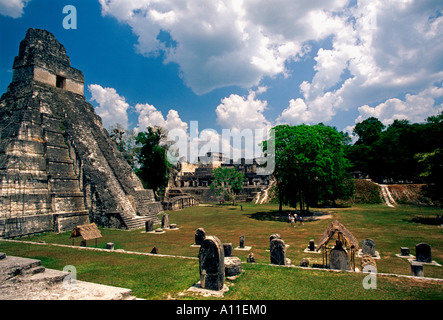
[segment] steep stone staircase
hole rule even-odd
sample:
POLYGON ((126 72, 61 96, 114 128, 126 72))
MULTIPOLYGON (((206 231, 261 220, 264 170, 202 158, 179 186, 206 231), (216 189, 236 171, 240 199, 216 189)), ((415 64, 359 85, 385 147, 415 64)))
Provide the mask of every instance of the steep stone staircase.
MULTIPOLYGON (((148 216, 129 216, 121 215, 121 217, 128 230, 139 229, 144 228, 145 226, 146 221, 153 218, 154 217, 148 216)), ((158 217, 157 220, 154 220, 154 223, 158 223, 158 217)))
POLYGON ((160 222, 158 215, 164 211, 160 202, 155 200, 154 194, 152 190, 148 189, 141 189, 135 191, 133 202, 135 203, 137 214, 136 216, 132 216, 121 214, 121 217, 128 230, 144 228, 146 222, 150 219, 154 219, 154 225, 160 222))

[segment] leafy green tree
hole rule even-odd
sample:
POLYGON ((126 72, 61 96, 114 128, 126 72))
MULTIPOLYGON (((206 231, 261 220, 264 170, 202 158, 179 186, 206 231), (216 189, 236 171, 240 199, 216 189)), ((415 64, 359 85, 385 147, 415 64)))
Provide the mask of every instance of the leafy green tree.
POLYGON ((220 196, 223 196, 224 199, 231 200, 233 201, 233 205, 235 205, 236 197, 240 192, 243 188, 243 185, 245 177, 243 173, 239 172, 233 168, 219 167, 213 170, 214 178, 210 186, 211 191, 220 196))
POLYGON ((427 161, 419 161, 419 159, 424 160, 416 154, 425 154, 432 153, 437 149, 443 147, 443 112, 440 115, 429 117, 425 123, 415 123, 411 124, 408 120, 396 120, 386 128, 379 120, 373 117, 366 120, 356 125, 354 132, 359 135, 359 139, 354 145, 346 147, 346 155, 352 164, 351 170, 359 170, 367 173, 374 181, 381 181, 385 180, 394 182, 403 181, 421 182, 428 179, 428 175, 422 173, 429 166, 427 161))
POLYGON ((136 141, 139 146, 137 149, 136 156, 139 167, 134 170, 141 180, 145 188, 154 190, 158 195, 164 193, 169 177, 169 169, 170 165, 167 159, 167 154, 168 144, 164 143, 167 135, 165 129, 159 127, 151 128, 153 127, 148 127, 146 132, 141 132, 135 137, 136 141))
MULTIPOLYGON (((333 202, 340 197, 352 196, 353 191, 347 172, 349 163, 344 156, 344 136, 334 128, 320 124, 315 126, 301 125, 297 126, 281 125, 274 127, 275 133, 275 168, 274 175, 276 179, 280 204, 284 203, 296 208, 298 203, 301 212, 309 211, 310 206, 320 203, 333 202)), ((267 143, 265 141, 263 150, 266 152, 267 143)))
POLYGON ((424 165, 424 170, 420 175, 425 178, 428 183, 424 189, 425 195, 429 197, 437 204, 443 207, 443 149, 435 149, 434 151, 429 153, 417 154, 417 158, 420 163, 424 165))
POLYGON ((360 137, 356 143, 357 144, 362 144, 371 145, 379 139, 381 132, 385 129, 385 125, 376 118, 375 117, 371 117, 357 124, 356 125, 353 132, 360 137))
POLYGON ((425 195, 429 197, 437 204, 443 207, 443 111, 438 116, 432 116, 427 119, 425 136, 428 137, 426 144, 429 152, 418 154, 415 156, 423 168, 421 175, 427 183, 427 185, 424 189, 425 195))

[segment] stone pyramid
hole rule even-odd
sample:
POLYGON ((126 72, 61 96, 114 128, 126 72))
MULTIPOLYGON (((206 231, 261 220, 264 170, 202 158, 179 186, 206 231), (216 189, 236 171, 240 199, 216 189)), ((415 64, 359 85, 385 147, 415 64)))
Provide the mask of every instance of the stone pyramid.
POLYGON ((93 222, 100 226, 126 229, 141 228, 146 220, 152 218, 158 222, 158 214, 162 212, 161 202, 155 200, 153 191, 144 189, 140 181, 110 138, 108 132, 103 128, 101 118, 96 114, 92 105, 85 101, 83 72, 71 67, 65 49, 49 31, 30 28, 20 45, 19 52, 13 63, 13 79, 6 92, 1 96, 0 104, 0 237, 13 237, 41 232, 70 230, 77 225, 93 222))

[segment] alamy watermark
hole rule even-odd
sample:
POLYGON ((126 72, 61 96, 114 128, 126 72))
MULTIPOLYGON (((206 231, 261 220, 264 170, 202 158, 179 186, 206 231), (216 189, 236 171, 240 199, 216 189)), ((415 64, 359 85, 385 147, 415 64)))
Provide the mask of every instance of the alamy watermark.
POLYGON ((75 266, 71 265, 68 265, 63 268, 64 273, 65 272, 69 272, 69 274, 64 277, 63 280, 63 288, 70 290, 76 288, 77 272, 75 266))
POLYGON ((63 9, 63 14, 66 14, 62 22, 63 28, 67 30, 72 29, 77 29, 77 10, 75 6, 71 5, 65 5, 63 9))
POLYGON ((376 267, 372 265, 367 265, 363 268, 362 272, 365 273, 370 273, 363 279, 362 284, 364 289, 368 290, 373 289, 377 289, 377 274, 376 276, 377 271, 376 267))
POLYGON ((191 121, 189 133, 184 130, 179 128, 170 130, 167 135, 168 141, 172 142, 167 154, 168 162, 173 163, 186 161, 192 164, 207 164, 214 160, 207 154, 219 154, 221 158, 221 162, 227 164, 249 164, 258 163, 256 174, 260 175, 269 175, 274 172, 275 164, 275 129, 245 129, 241 130, 229 129, 223 129, 221 135, 212 129, 206 129, 199 133, 198 126, 198 121, 191 121), (263 141, 267 141, 267 145, 266 152, 263 154, 261 145, 263 141))

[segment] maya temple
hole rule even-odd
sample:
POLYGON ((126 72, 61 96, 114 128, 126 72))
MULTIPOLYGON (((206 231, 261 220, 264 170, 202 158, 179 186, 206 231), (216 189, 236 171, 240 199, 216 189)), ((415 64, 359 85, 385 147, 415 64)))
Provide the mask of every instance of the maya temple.
POLYGON ((141 182, 110 138, 94 108, 84 97, 84 77, 81 71, 72 67, 63 45, 49 31, 30 28, 20 44, 18 55, 14 59, 12 81, 0 101, 0 237, 8 238, 49 231, 59 232, 69 230, 76 226, 93 222, 100 226, 123 229, 141 228, 149 218, 158 221, 158 214, 162 212, 162 204, 155 200, 153 191, 144 189, 141 182))

